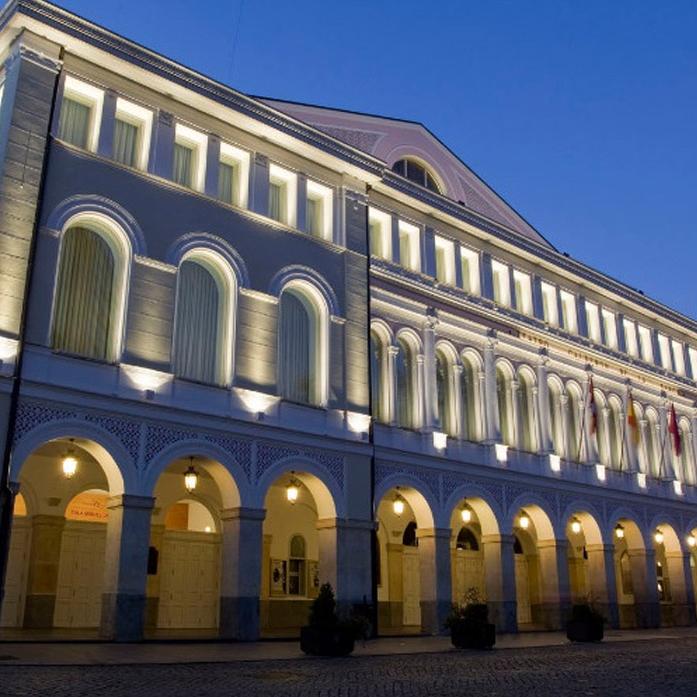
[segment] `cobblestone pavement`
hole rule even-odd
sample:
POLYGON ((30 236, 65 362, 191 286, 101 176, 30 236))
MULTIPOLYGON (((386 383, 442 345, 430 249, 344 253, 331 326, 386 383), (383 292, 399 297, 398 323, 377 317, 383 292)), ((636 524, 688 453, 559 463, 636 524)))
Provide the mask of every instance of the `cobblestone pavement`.
POLYGON ((298 660, 165 665, 74 666, 22 666, 0 665, 0 696, 5 697, 24 697, 29 695, 122 697, 156 696, 177 697, 278 696, 354 697, 393 696, 398 697, 483 694, 492 697, 505 695, 547 697, 600 695, 604 697, 647 695, 688 697, 697 694, 697 639, 689 639, 617 643, 586 646, 571 645, 555 647, 477 652, 455 652, 334 659, 303 658, 298 660))

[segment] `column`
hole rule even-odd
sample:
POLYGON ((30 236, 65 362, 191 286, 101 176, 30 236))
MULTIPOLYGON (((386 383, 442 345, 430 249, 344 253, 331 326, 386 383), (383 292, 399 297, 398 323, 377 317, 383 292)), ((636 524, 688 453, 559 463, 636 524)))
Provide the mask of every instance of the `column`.
POLYGON ((251 167, 249 198, 248 206, 250 210, 265 216, 268 215, 269 195, 269 162, 267 157, 259 153, 255 153, 252 158, 251 167))
POLYGON ((450 560, 450 542, 451 530, 447 528, 431 528, 429 529, 418 529, 421 593, 421 621, 423 631, 434 635, 444 633, 445 621, 451 609, 452 599, 450 560))
POLYGON ((515 447, 520 450, 523 450, 523 427, 521 415, 520 401, 520 387, 519 380, 512 378, 506 390, 506 398, 509 402, 511 419, 513 428, 512 441, 515 447))
POLYGON ((116 92, 112 89, 107 89, 104 94, 102 109, 102 116, 100 125, 98 147, 98 154, 105 157, 111 158, 113 154, 113 144, 115 124, 117 100, 116 92))
POLYGON ((119 641, 137 641, 142 639, 145 619, 147 566, 150 536, 151 517, 154 499, 149 497, 126 495, 112 497, 108 503, 109 515, 105 552, 105 571, 102 602, 102 613, 100 633, 103 638, 119 641))
POLYGON ((537 384, 537 398, 536 403, 537 407, 538 439, 538 449, 541 454, 545 454, 553 452, 553 441, 551 431, 551 422, 549 412, 549 391, 547 379, 547 365, 548 359, 544 348, 540 353, 536 370, 537 384))
POLYGON ((598 444, 598 460, 602 460, 601 455, 602 451, 606 454, 605 461, 601 463, 610 468, 612 463, 609 435, 609 429, 610 425, 609 420, 609 415, 610 411, 609 407, 606 405, 599 408, 598 419, 603 419, 602 440, 602 448, 600 442, 601 430, 598 426, 596 433, 596 440, 598 444))
POLYGON ((623 401, 623 411, 624 415, 621 425, 625 435, 624 441, 625 455, 623 463, 623 470, 633 473, 638 472, 638 454, 637 447, 640 447, 641 443, 640 437, 641 433, 637 424, 638 445, 635 445, 633 431, 627 420, 627 416, 629 407, 630 392, 629 388, 626 389, 623 401))
POLYGON ((491 622, 495 623, 498 632, 517 632, 517 621, 516 614, 517 608, 515 574, 514 535, 504 535, 493 534, 481 536, 484 560, 485 589, 491 622))
POLYGON ((52 628, 55 607, 62 538, 65 521, 64 516, 36 515, 32 517, 32 528, 28 567, 24 620, 23 626, 27 628, 52 628))
MULTIPOLYGON (((436 357, 435 353, 436 329, 439 319, 434 316, 427 316, 425 322, 423 330, 424 352, 424 369, 423 384, 424 408, 423 425, 426 430, 430 431, 436 428, 436 418, 438 407, 438 403, 436 377, 436 357)), ((441 423, 443 423, 443 415, 439 415, 441 423)))
POLYGON ((484 376, 485 380, 484 401, 485 412, 484 427, 484 441, 489 444, 500 442, 501 438, 498 414, 496 383, 495 350, 496 341, 495 336, 495 332, 491 332, 484 350, 484 376))
POLYGON ((173 115, 167 111, 160 110, 157 115, 155 126, 155 132, 153 136, 153 148, 152 169, 153 173, 167 180, 171 180, 173 173, 175 130, 173 115))
POLYGON ((389 383, 388 398, 388 423, 392 426, 396 426, 398 422, 397 413, 397 385, 396 361, 399 350, 398 346, 391 345, 387 347, 388 361, 388 379, 389 383))
POLYGON ((561 456, 570 460, 576 459, 576 450, 578 447, 578 443, 571 444, 569 438, 570 429, 569 426, 569 398, 567 393, 564 392, 559 395, 559 408, 558 415, 561 434, 562 451, 561 456))
POLYGON ((465 412, 463 408, 463 402, 465 398, 462 387, 462 382, 463 366, 459 364, 452 365, 450 377, 451 381, 451 393, 454 397, 453 404, 451 405, 453 418, 453 422, 457 431, 457 436, 461 438, 467 433, 467 429, 463 419, 465 412))
POLYGON ((590 587, 590 594, 593 602, 606 619, 610 627, 619 628, 619 613, 617 601, 617 591, 613 545, 596 544, 585 546, 588 557, 588 572, 590 587))
POLYGON ((260 628, 260 597, 262 573, 262 559, 263 541, 262 530, 265 513, 264 509, 233 508, 221 511, 222 531, 220 609, 219 631, 221 638, 249 641, 258 639, 260 628))
POLYGON ((400 243, 399 220, 397 216, 392 216, 391 220, 392 224, 391 234, 392 236, 392 261, 397 264, 401 264, 401 247, 400 243))
POLYGON ((660 606, 658 597, 655 553, 653 549, 636 548, 627 550, 630 561, 634 594, 637 628, 652 628, 660 626, 660 606))
MULTIPOLYGON (((161 552, 163 545, 163 538, 165 530, 164 524, 151 524, 150 533, 150 546, 159 551, 158 556, 158 566, 157 573, 147 575, 146 584, 146 604, 144 625, 146 630, 151 629, 155 629, 158 625, 161 578, 159 561, 161 552)), ((156 508, 153 512, 155 517, 160 512, 156 508)))
POLYGON ((660 448, 662 443, 663 448, 659 456, 662 460, 662 470, 659 477, 664 481, 669 482, 675 479, 673 456, 673 449, 671 436, 668 432, 668 402, 664 400, 659 409, 659 422, 660 426, 658 443, 660 448))
POLYGON ((296 174, 297 180, 296 213, 296 228, 301 231, 308 232, 307 220, 307 179, 305 175, 301 173, 296 174))
POLYGON ((414 418, 414 427, 416 430, 425 429, 431 429, 430 425, 425 421, 425 409, 424 405, 427 400, 427 396, 425 393, 425 356, 422 354, 416 354, 416 392, 413 407, 415 409, 414 418))
POLYGON ((689 563, 691 555, 680 550, 666 551, 665 555, 674 613, 674 624, 679 627, 694 624, 695 620, 694 589, 693 589, 691 568, 689 563))
MULTIPOLYGON (((641 453, 643 453, 643 461, 644 465, 643 472, 648 476, 652 475, 651 464, 651 458, 647 449, 647 430, 650 426, 648 420, 643 417, 639 421, 639 443, 638 448, 641 453)), ((641 464, 641 458, 639 458, 639 464, 641 464)))
POLYGON ((207 141, 206 168, 204 190, 205 194, 213 198, 218 198, 219 194, 218 189, 218 183, 220 168, 220 140, 219 136, 213 134, 209 134, 207 141))
POLYGON ((384 627, 396 628, 403 626, 403 545, 399 543, 387 543, 386 547, 387 557, 388 583, 389 594, 386 607, 379 608, 378 619, 378 630, 384 627))
POLYGON ((556 540, 539 540, 537 544, 540 567, 540 607, 542 621, 547 629, 558 629, 562 628, 569 614, 571 603, 567 551, 568 542, 566 539, 556 540))
POLYGON ((372 587, 372 559, 371 555, 372 535, 375 526, 372 521, 330 518, 317 520, 317 526, 319 541, 319 570, 321 583, 328 582, 332 584, 338 606, 348 610, 354 605, 370 602, 372 587))

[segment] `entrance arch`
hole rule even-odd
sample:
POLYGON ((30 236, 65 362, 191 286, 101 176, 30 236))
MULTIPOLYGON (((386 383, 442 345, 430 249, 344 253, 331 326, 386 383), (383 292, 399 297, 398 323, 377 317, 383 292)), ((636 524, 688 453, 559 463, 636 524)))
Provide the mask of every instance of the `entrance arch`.
POLYGON ((691 623, 692 612, 688 599, 688 592, 689 556, 687 560, 674 526, 667 521, 661 522, 654 521, 651 530, 656 570, 656 586, 660 610, 660 620, 661 626, 683 626, 691 623))

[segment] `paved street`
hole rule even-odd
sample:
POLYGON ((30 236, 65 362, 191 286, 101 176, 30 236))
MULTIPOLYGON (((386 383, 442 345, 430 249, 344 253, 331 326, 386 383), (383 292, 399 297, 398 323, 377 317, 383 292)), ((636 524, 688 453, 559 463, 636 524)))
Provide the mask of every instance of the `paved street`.
POLYGON ((594 695, 613 696, 636 695, 685 696, 697 693, 697 637, 651 641, 613 642, 590 646, 551 646, 540 648, 501 649, 486 653, 446 651, 442 653, 352 657, 347 659, 316 659, 241 661, 222 663, 139 664, 94 666, 12 666, 7 655, 0 656, 0 696, 7 697, 46 695, 53 697, 76 697, 89 695, 135 697, 140 695, 178 697, 289 695, 327 697, 454 695, 484 694, 489 696, 506 695, 543 697, 547 695, 594 695))

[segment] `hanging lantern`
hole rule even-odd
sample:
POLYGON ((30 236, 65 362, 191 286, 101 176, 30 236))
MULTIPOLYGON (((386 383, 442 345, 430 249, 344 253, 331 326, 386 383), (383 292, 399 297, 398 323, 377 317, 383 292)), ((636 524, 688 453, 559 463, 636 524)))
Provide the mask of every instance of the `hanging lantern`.
POLYGON ((190 457, 190 464, 184 474, 184 484, 186 489, 189 493, 193 493, 197 487, 198 481, 198 473, 193 464, 193 457, 190 457))
POLYGON ((664 535, 660 529, 657 529, 654 535, 654 539, 657 545, 658 544, 663 544, 664 540, 664 535))
POLYGON ((619 524, 615 527, 615 535, 617 539, 623 539, 625 535, 623 526, 619 524))
POLYGON ((582 527, 581 523, 577 518, 573 518, 571 522, 571 529, 574 534, 578 534, 582 531, 582 527))
POLYGON ((294 505, 298 499, 299 495, 300 482, 292 477, 286 488, 286 497, 288 502, 292 505, 294 505))
POLYGON ((465 504, 461 511, 461 518, 463 523, 467 524, 471 522, 472 518, 472 511, 469 506, 465 504))
POLYGON ((528 516, 524 513, 519 517, 519 525, 521 529, 526 530, 528 529, 530 522, 530 520, 528 516))
POLYGON ((690 548, 694 548, 697 543, 697 538, 693 535, 688 535, 686 540, 688 545, 690 548))
POLYGON ((403 498, 398 494, 397 494, 394 500, 393 505, 393 511, 398 517, 402 515, 405 509, 405 502, 403 498))
MULTIPOLYGON (((70 480, 75 475, 78 465, 78 460, 72 447, 70 447, 62 459, 62 471, 65 478, 70 480)), ((70 443, 74 443, 74 439, 70 438, 70 443)))

